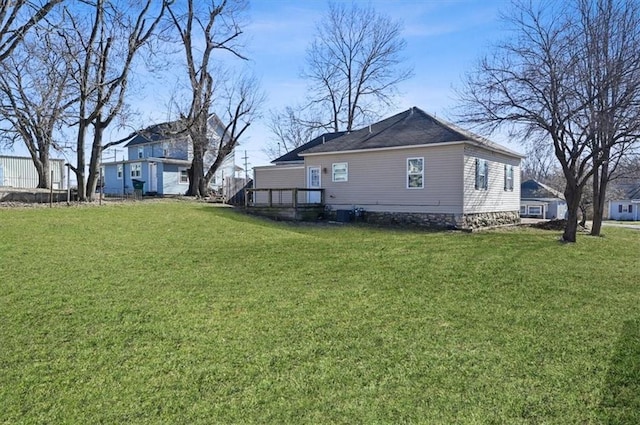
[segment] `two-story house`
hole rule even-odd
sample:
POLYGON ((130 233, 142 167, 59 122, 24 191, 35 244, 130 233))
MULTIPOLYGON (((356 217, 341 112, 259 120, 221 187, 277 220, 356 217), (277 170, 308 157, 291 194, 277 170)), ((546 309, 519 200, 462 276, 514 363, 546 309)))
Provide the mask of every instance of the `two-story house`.
MULTIPOLYGON (((192 146, 190 138, 185 130, 184 124, 179 121, 174 121, 151 126, 137 133, 125 146, 127 150, 127 159, 103 163, 104 187, 104 193, 108 195, 132 194, 136 186, 142 186, 142 193, 152 195, 182 195, 187 192, 189 183, 188 170, 192 161, 192 146)), ((209 121, 209 137, 213 146, 222 135, 225 127, 215 115, 209 121)), ((211 188, 216 191, 216 186, 223 180, 225 175, 233 176, 235 172, 235 165, 226 159, 212 180, 217 185, 211 188)))

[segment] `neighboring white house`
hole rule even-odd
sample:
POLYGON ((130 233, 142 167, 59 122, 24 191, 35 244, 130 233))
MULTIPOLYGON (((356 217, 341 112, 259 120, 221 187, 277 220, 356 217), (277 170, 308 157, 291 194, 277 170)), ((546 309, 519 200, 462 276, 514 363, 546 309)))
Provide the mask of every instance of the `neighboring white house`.
POLYGON ((610 220, 629 221, 640 221, 640 199, 627 199, 625 200, 615 200, 609 201, 609 212, 608 216, 610 220))
MULTIPOLYGON (((323 188, 326 207, 335 213, 341 210, 362 210, 367 221, 401 223, 441 227, 471 228, 518 222, 520 205, 520 162, 523 156, 500 145, 432 116, 413 106, 408 110, 358 130, 343 134, 327 134, 298 149, 295 155, 273 161, 274 165, 254 168, 255 188, 323 188)), ((256 203, 263 201, 264 193, 256 192, 256 203)))
MULTIPOLYGON (((27 188, 36 188, 38 185, 38 174, 32 159, 28 157, 10 156, 0 155, 0 187, 27 188)), ((65 161, 61 159, 50 159, 50 168, 53 173, 52 186, 53 189, 64 189, 65 185, 64 181, 65 177, 65 172, 64 168, 65 161)))
POLYGON ((521 184, 521 193, 520 216, 524 217, 550 219, 565 219, 567 212, 567 205, 564 196, 561 192, 533 179, 529 179, 521 184))

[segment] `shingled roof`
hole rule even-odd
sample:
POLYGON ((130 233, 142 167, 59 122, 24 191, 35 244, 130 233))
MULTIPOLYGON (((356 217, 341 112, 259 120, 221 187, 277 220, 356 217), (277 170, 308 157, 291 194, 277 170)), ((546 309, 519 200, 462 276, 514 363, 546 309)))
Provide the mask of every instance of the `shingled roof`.
POLYGON ((548 199, 555 198, 564 199, 564 195, 561 192, 533 179, 531 179, 521 183, 521 199, 548 199))
POLYGON ((167 139, 175 138, 183 134, 186 129, 184 123, 180 121, 168 122, 150 126, 142 130, 127 143, 125 147, 140 145, 167 139))
POLYGON ((293 150, 277 158, 271 162, 275 164, 292 162, 297 161, 303 161, 303 158, 299 154, 299 153, 321 144, 325 143, 336 138, 346 133, 344 132, 335 132, 333 133, 326 133, 322 135, 317 137, 293 150))
POLYGON ((419 146, 458 142, 465 142, 511 156, 522 158, 522 155, 505 147, 473 133, 462 129, 453 124, 430 115, 415 106, 405 111, 355 131, 349 132, 326 143, 315 146, 302 152, 302 156, 316 154, 385 148, 419 146))

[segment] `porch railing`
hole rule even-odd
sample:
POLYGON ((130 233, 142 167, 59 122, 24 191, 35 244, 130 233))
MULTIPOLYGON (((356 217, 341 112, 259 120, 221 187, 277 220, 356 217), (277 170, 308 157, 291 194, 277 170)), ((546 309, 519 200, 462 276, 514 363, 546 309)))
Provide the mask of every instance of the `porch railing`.
POLYGON ((324 206, 325 202, 325 189, 305 188, 247 188, 245 191, 245 208, 258 207, 281 208, 291 208, 295 209, 299 207, 324 206))

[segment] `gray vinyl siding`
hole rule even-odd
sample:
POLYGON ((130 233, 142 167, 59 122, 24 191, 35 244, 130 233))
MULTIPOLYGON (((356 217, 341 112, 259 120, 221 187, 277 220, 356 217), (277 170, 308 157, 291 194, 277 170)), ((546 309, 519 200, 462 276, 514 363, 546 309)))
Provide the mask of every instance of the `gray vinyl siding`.
POLYGON ((474 146, 467 145, 464 150, 464 214, 509 211, 519 211, 520 207, 520 159, 511 157, 479 148, 474 146), (488 186, 486 190, 475 188, 476 166, 476 159, 483 159, 488 161, 488 186), (504 164, 513 165, 513 191, 504 191, 504 164))
POLYGON ((444 213, 462 214, 463 201, 463 176, 462 172, 463 156, 463 144, 452 145, 365 151, 305 156, 305 171, 308 167, 317 166, 321 168, 321 186, 326 189, 324 201, 334 209, 364 208, 369 211, 444 213), (423 188, 407 189, 407 158, 424 157, 424 169, 423 188), (348 182, 332 182, 332 163, 348 163, 348 182))
POLYGON ((158 168, 158 175, 162 179, 158 183, 158 189, 162 188, 162 193, 165 195, 183 195, 188 191, 189 185, 188 183, 179 183, 179 177, 180 175, 179 170, 188 167, 186 166, 171 164, 163 164, 163 168, 158 168))
MULTIPOLYGON (((297 188, 302 188, 306 187, 305 168, 303 164, 292 166, 284 165, 276 166, 254 167, 254 188, 268 188, 273 189, 284 188, 288 189, 297 188)), ((290 192, 283 192, 274 194, 273 202, 290 203, 292 199, 290 192)), ((268 200, 268 195, 263 192, 256 192, 255 203, 266 203, 268 200)))

